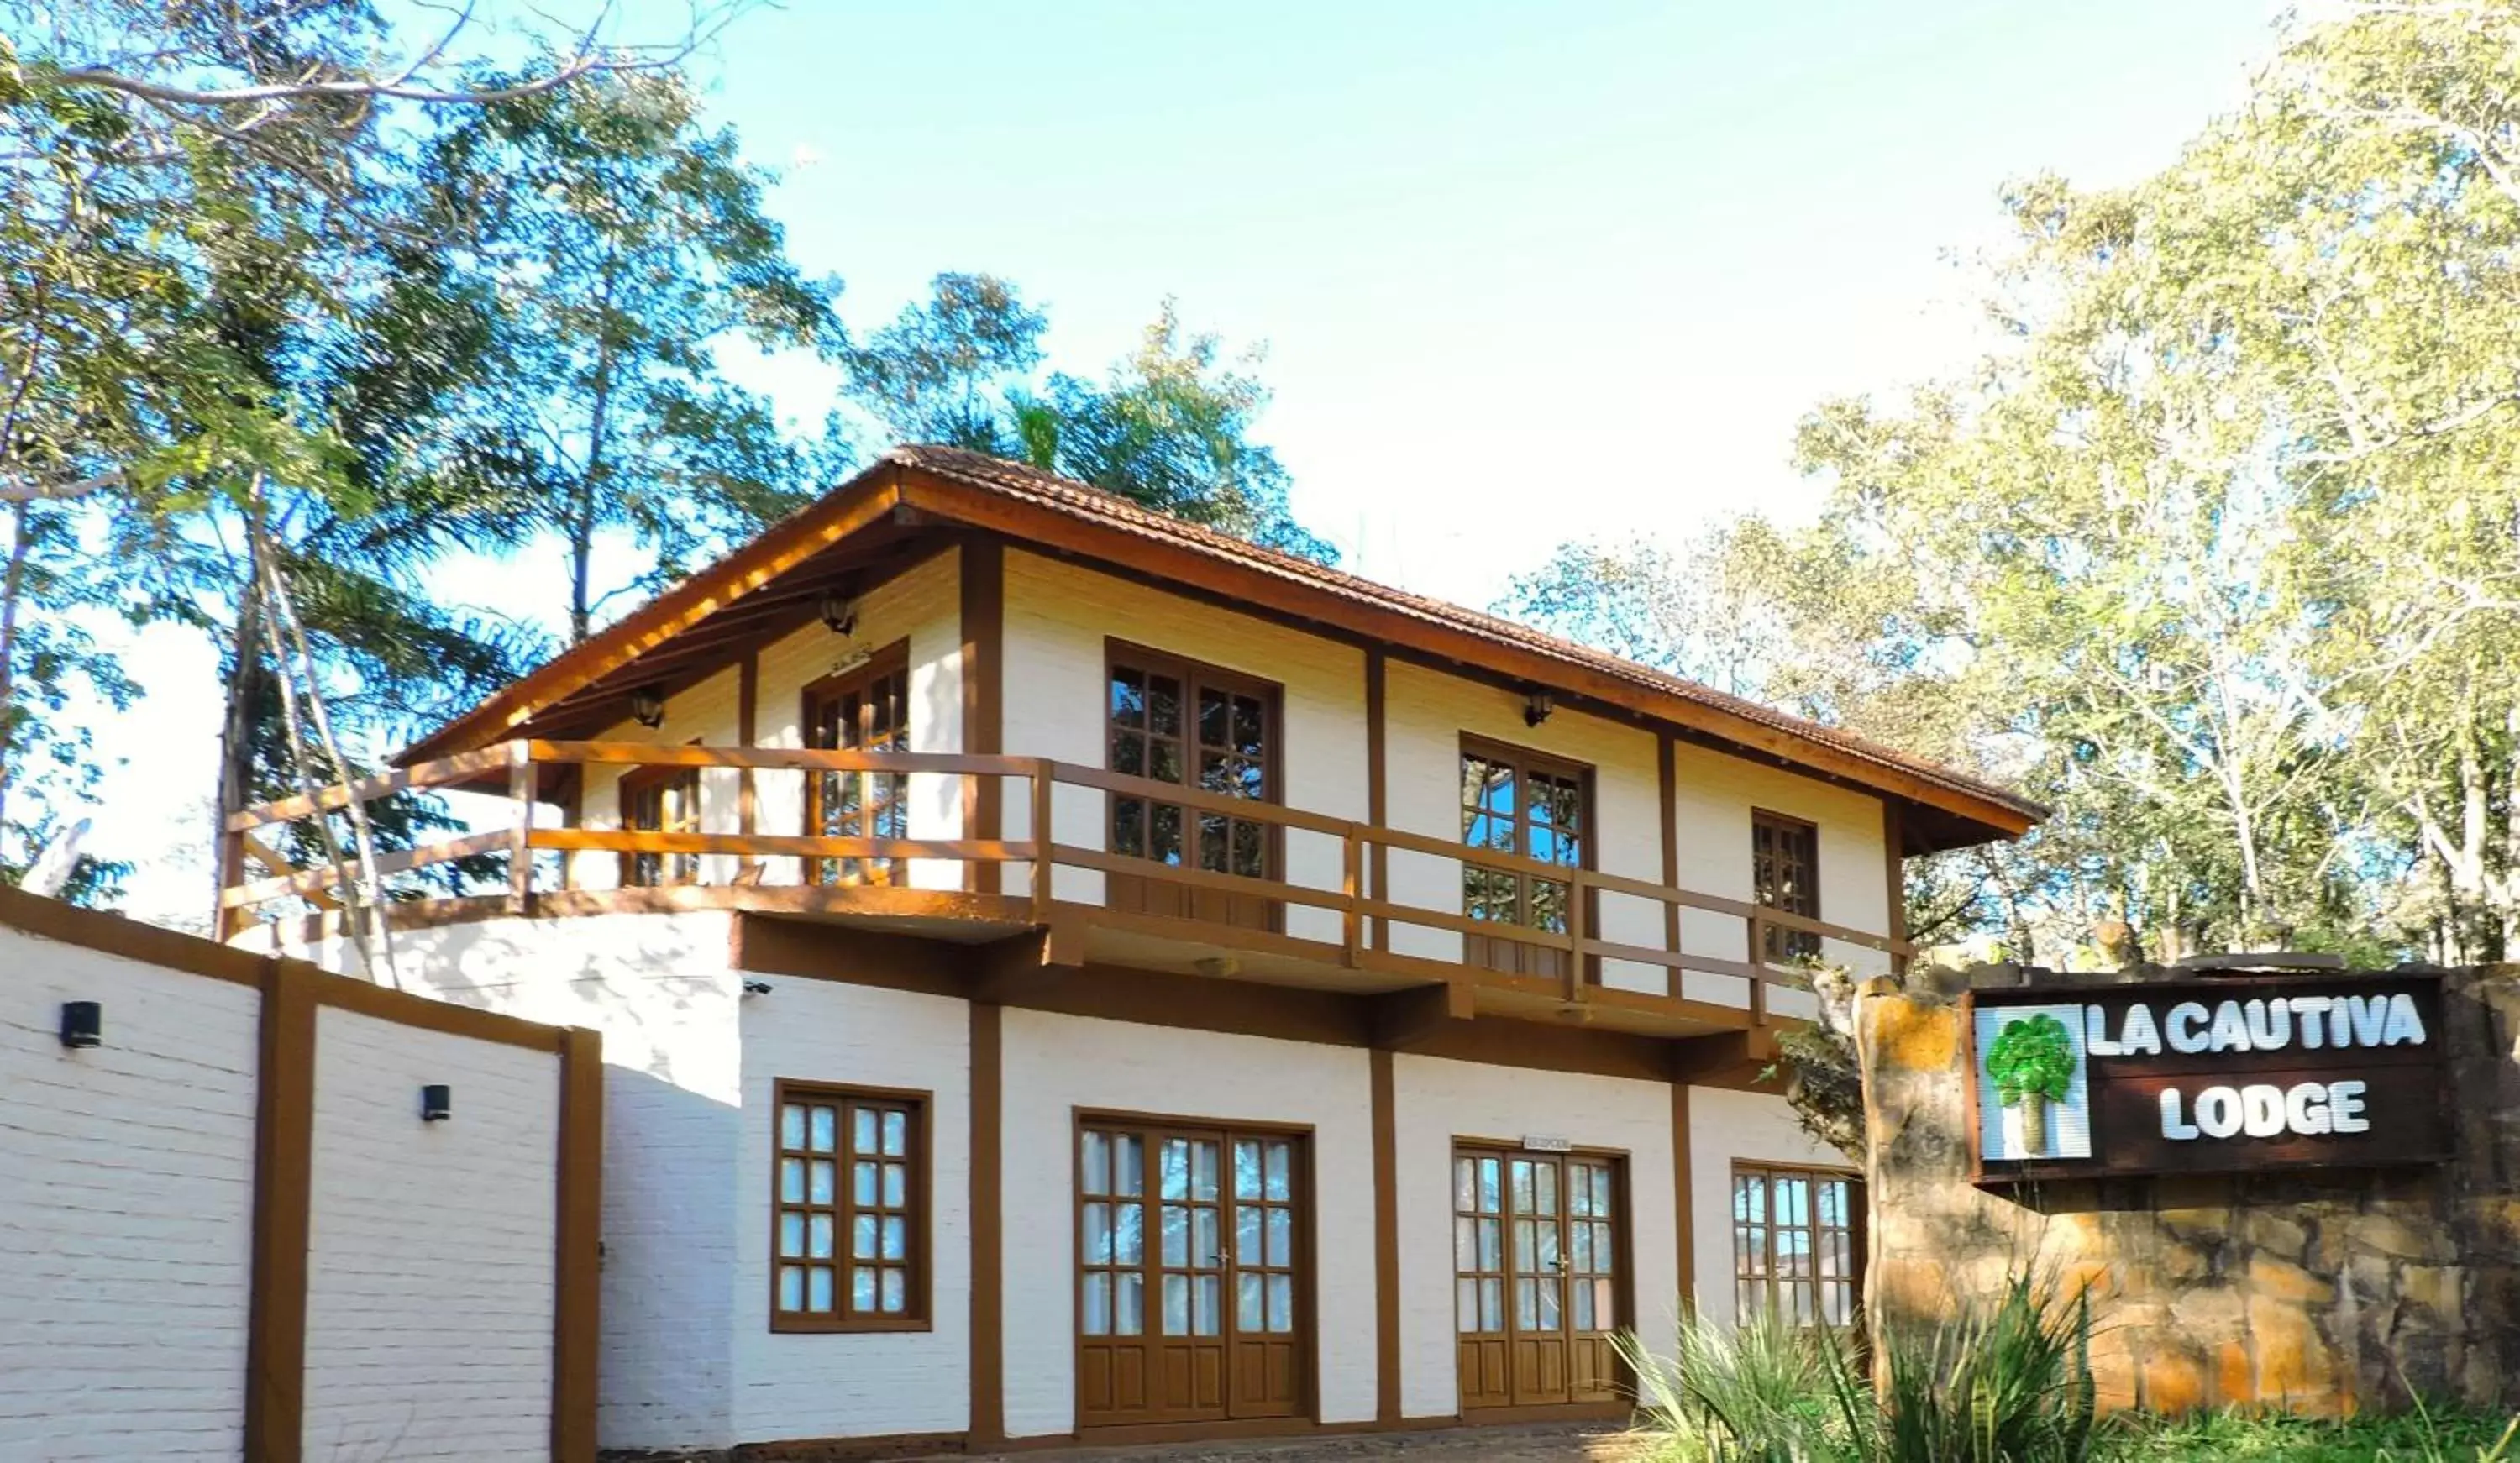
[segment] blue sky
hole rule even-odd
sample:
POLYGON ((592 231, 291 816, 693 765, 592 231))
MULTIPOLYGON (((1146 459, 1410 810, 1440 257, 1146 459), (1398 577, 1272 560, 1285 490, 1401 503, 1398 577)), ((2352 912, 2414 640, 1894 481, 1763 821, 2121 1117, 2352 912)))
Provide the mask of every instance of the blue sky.
MULTIPOLYGON (((2124 182, 2163 165, 2207 117, 2232 104, 2272 32, 2261 0, 2010 0, 1761 4, 1410 4, 893 3, 796 0, 742 19, 700 63, 713 109, 782 179, 771 199, 803 267, 845 279, 844 314, 861 330, 886 320, 942 269, 998 272, 1050 311, 1052 364, 1090 375, 1124 354, 1168 294, 1190 325, 1269 349, 1261 374, 1277 390, 1261 431, 1293 474, 1296 513, 1369 575, 1477 605, 1564 538, 1673 534, 1728 511, 1808 512, 1813 495, 1786 464, 1793 422, 1824 397, 1895 387, 1964 362, 1974 340, 1970 276, 1951 260, 1996 242, 2000 183, 2044 168, 2089 183, 2124 182)), ((100 727, 107 752, 130 759, 109 785, 91 850, 142 862, 128 904, 142 915, 198 917, 206 908, 202 851, 218 706, 211 657, 198 639, 163 630, 130 645, 130 667, 154 692, 141 714, 100 727)), ((563 600, 557 553, 534 548, 510 564, 466 566, 446 588, 496 607, 551 614, 563 600)), ((808 362, 742 365, 800 423, 820 421, 833 381, 808 362)))

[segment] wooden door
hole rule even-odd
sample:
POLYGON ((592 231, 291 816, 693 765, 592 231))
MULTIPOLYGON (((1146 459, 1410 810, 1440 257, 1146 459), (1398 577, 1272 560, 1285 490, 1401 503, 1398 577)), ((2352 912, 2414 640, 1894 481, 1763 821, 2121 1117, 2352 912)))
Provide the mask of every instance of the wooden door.
POLYGON ((1610 1400, 1616 1396, 1616 1357, 1610 1339, 1622 1322, 1618 1310, 1619 1198, 1613 1160, 1464 1147, 1455 1157, 1458 1368, 1462 1409, 1610 1400))
MULTIPOLYGON (((890 753, 910 750, 907 645, 890 648, 866 665, 807 687, 803 705, 807 746, 818 749, 890 753)), ((891 772, 826 772, 807 776, 807 836, 907 839, 910 835, 909 776, 891 772)), ((839 884, 895 884, 906 880, 906 861, 889 859, 812 859, 805 861, 810 882, 839 884)))
POLYGON ((1307 1345, 1299 1234, 1306 1200, 1301 1187, 1302 1139, 1290 1134, 1232 1131, 1180 1126, 1095 1123, 1081 1130, 1079 1161, 1079 1426, 1296 1416, 1303 1409, 1307 1345))
MULTIPOLYGON (((1465 739, 1461 754, 1462 844, 1568 869, 1591 866, 1591 770, 1502 744, 1465 739)), ((1512 973, 1563 979, 1568 968, 1569 953, 1516 940, 1513 927, 1562 936, 1569 931, 1570 883, 1528 871, 1509 871, 1463 864, 1463 911, 1468 917, 1501 926, 1498 936, 1464 936, 1464 963, 1512 973)))
MULTIPOLYGON (((1278 801, 1279 693, 1275 686, 1210 667, 1115 645, 1109 667, 1107 746, 1110 771, 1234 799, 1261 802, 1278 801)), ((1113 794, 1110 799, 1109 851, 1171 865, 1262 878, 1278 878, 1280 835, 1272 823, 1148 797, 1113 794)), ((1281 902, 1247 894, 1194 889, 1166 880, 1109 874, 1107 901, 1113 909, 1264 929, 1277 928, 1281 902)))

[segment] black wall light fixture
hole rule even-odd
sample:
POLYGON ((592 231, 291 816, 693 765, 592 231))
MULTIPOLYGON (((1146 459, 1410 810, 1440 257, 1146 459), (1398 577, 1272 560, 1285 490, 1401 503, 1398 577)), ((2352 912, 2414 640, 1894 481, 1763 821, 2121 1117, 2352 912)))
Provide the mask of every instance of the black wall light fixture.
POLYGON ((1553 710, 1553 698, 1551 692, 1545 689, 1534 689, 1527 693, 1524 711, 1524 718, 1527 727, 1536 728, 1548 720, 1553 710))
POLYGON ((665 700, 661 687, 652 685, 641 687, 633 690, 630 697, 630 704, 633 720, 639 725, 652 730, 660 727, 665 715, 665 700))
POLYGON ((425 1085, 422 1089, 421 1115, 425 1123, 451 1119, 451 1086, 442 1084, 425 1085))
POLYGON ((65 1001, 61 1010, 60 1041, 65 1047, 74 1049, 96 1047, 102 1042, 102 1018, 101 1003, 93 1000, 65 1001))

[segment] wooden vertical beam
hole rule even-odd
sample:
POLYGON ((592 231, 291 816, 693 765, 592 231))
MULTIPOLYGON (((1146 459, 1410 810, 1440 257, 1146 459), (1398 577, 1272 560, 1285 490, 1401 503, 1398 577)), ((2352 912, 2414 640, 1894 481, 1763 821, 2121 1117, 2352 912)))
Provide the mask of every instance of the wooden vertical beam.
POLYGON ((511 828, 509 912, 519 916, 531 913, 533 906, 533 871, 530 840, 535 811, 535 774, 527 739, 519 738, 511 742, 509 792, 514 821, 511 828))
POLYGON ((552 1448, 553 1463, 594 1463, 597 1450, 597 1354, 600 1339, 601 1189, 604 1084, 601 1034, 590 1029, 569 1029, 559 1036, 561 1101, 557 1177, 552 1448))
POLYGON ((216 845, 216 870, 213 906, 213 938, 224 945, 242 930, 248 917, 244 906, 229 907, 220 897, 229 889, 244 882, 247 857, 247 833, 221 830, 216 845))
MULTIPOLYGON (((759 661, 758 650, 746 652, 739 665, 738 744, 745 749, 757 746, 759 661)), ((739 773, 739 832, 747 838, 757 832, 757 794, 755 770, 747 766, 739 773)), ((745 856, 739 862, 739 877, 757 877, 763 863, 758 857, 745 856)))
POLYGON ((969 1404, 968 1450, 976 1454, 1005 1442, 1004 1369, 1003 1133, 1003 1006, 974 1000, 968 1004, 969 1088, 969 1135, 968 1228, 970 1237, 969 1404))
POLYGON ((1699 1303, 1695 1267, 1690 1113, 1690 1087, 1685 1080, 1672 1084, 1672 1153, 1675 1176, 1674 1189, 1678 1289, 1685 1316, 1694 1313, 1699 1303))
MULTIPOLYGON (((1676 808, 1677 790, 1676 749, 1674 733, 1667 728, 1659 730, 1657 750, 1661 882, 1666 889, 1676 889, 1679 884, 1679 854, 1676 808)), ((1664 903, 1664 951, 1675 954, 1682 950, 1682 909, 1677 903, 1664 903)), ((1677 967, 1666 967, 1667 995, 1677 998, 1684 995, 1684 972, 1677 967)))
MULTIPOLYGON (((1366 692, 1369 825, 1388 828, 1386 766, 1386 689, 1387 668, 1385 651, 1378 643, 1366 649, 1366 692)), ((1388 902, 1388 848, 1378 840, 1370 846, 1368 864, 1371 899, 1388 902)), ((1378 916, 1372 921, 1372 947, 1377 951, 1389 949, 1389 921, 1378 916)))
POLYGON ((261 989, 251 1261, 244 1456, 255 1463, 298 1463, 302 1456, 317 1023, 316 971, 297 962, 274 958, 264 962, 261 989))
MULTIPOLYGON (((963 543, 959 562, 961 646, 962 752, 992 756, 1004 751, 1004 640, 1005 587, 1003 547, 996 539, 974 538, 963 543)), ((1003 836, 1003 784, 994 776, 967 776, 963 783, 963 839, 998 840, 1003 836)), ((976 861, 966 867, 965 888, 981 893, 1002 893, 1002 864, 976 861)))
POLYGON ((1375 1276, 1377 1422, 1386 1426, 1402 1421, 1402 1352, 1400 1288, 1400 1248, 1396 1172, 1397 1155, 1394 1052, 1378 1046, 1370 1051, 1371 1124, 1374 1186, 1374 1270, 1375 1276))
MULTIPOLYGON (((1903 807, 1897 800, 1885 798, 1883 802, 1883 833, 1887 885, 1887 932, 1893 941, 1904 943, 1909 938, 1905 903, 1905 858, 1903 807)), ((1894 953, 1890 958, 1892 975, 1904 975, 1909 957, 1894 953)))

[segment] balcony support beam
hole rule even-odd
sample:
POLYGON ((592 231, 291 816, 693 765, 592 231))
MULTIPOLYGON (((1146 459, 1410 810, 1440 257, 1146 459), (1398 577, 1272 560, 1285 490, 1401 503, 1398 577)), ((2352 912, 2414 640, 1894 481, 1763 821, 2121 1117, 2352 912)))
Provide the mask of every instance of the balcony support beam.
POLYGON ((1423 1045, 1474 1018, 1473 989, 1465 982, 1447 982, 1379 995, 1371 998, 1372 1044, 1378 1049, 1401 1051, 1423 1045))

